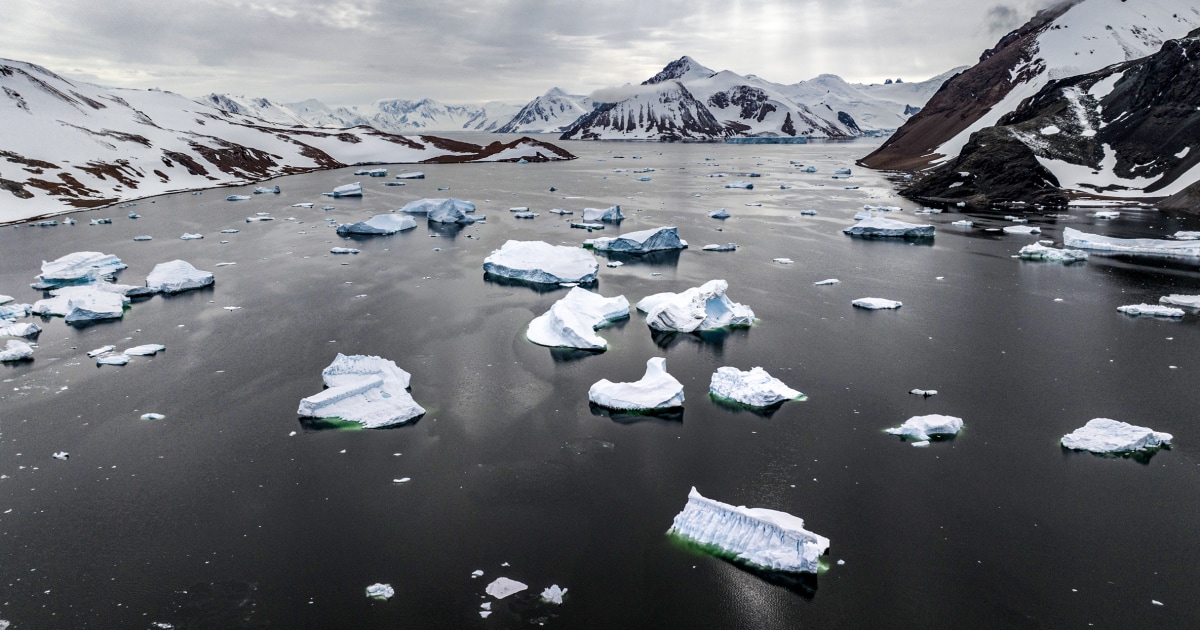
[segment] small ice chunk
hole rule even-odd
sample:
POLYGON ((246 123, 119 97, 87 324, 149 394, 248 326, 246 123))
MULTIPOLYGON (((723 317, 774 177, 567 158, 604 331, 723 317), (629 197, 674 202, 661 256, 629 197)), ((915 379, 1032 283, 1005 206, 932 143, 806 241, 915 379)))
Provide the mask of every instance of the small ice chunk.
POLYGON ((0 319, 7 319, 22 318, 27 316, 32 312, 38 313, 35 309, 35 305, 23 304, 9 304, 4 306, 0 306, 0 319))
POLYGON ((721 219, 725 219, 731 216, 729 212, 724 208, 720 208, 719 210, 713 211, 708 214, 709 218, 721 219))
POLYGON ((785 257, 780 257, 778 258, 774 258, 772 261, 776 263, 785 265, 794 264, 794 262, 792 259, 785 257))
POLYGON ((621 221, 625 218, 619 205, 615 205, 605 209, 589 208, 583 209, 581 216, 583 222, 617 222, 621 221))
POLYGON ((928 441, 932 435, 955 435, 961 430, 963 423, 961 418, 937 414, 928 415, 912 417, 898 427, 886 429, 886 433, 914 438, 919 441, 928 441))
POLYGON ((939 391, 930 389, 931 390, 919 389, 913 389, 908 393, 915 395, 926 397, 937 395, 939 391))
POLYGON ((753 184, 749 182, 742 180, 736 180, 724 185, 725 188, 734 189, 744 189, 749 190, 753 189, 753 184))
POLYGON ((484 575, 484 571, 482 570, 477 570, 479 569, 472 571, 471 576, 472 578, 476 578, 480 577, 484 575))
POLYGON ((65 284, 91 282, 97 281, 104 276, 128 267, 115 255, 84 251, 65 255, 51 262, 43 262, 41 268, 42 273, 37 276, 43 283, 56 286, 65 284))
POLYGON ((351 224, 339 224, 336 230, 339 235, 355 234, 374 235, 387 235, 410 229, 416 228, 417 223, 411 216, 395 214, 380 214, 372 217, 368 220, 351 224))
POLYGON ((430 222, 446 223, 471 224, 483 218, 474 214, 476 207, 472 202, 451 198, 427 198, 410 202, 396 212, 425 215, 430 222))
POLYGON ((1169 446, 1173 436, 1167 433, 1157 432, 1148 428, 1106 418, 1094 418, 1073 432, 1063 436, 1061 442, 1064 447, 1075 450, 1084 450, 1097 453, 1123 453, 1169 446))
POLYGON ((313 208, 314 204, 313 202, 302 202, 300 203, 292 204, 291 207, 304 208, 309 209, 313 208))
POLYGON ((511 215, 517 219, 533 219, 537 217, 539 213, 533 212, 518 212, 511 215))
POLYGON ((13 362, 31 359, 33 354, 33 349, 28 343, 13 339, 8 340, 0 351, 0 362, 13 362))
POLYGON ((889 309, 896 309, 902 307, 902 302, 888 299, 867 297, 858 299, 852 301, 853 306, 870 310, 889 309))
POLYGON ((156 265, 147 277, 146 286, 158 292, 172 294, 212 285, 214 281, 214 276, 212 272, 198 270, 189 263, 181 259, 156 265))
POLYGON ((422 172, 407 172, 394 175, 395 179, 425 179, 425 174, 422 172))
POLYGON ((394 484, 403 484, 408 482, 412 480, 411 479, 410 477, 404 477, 400 478, 394 478, 393 481, 394 484))
POLYGON ((773 377, 761 367, 755 367, 748 371, 742 371, 734 367, 720 367, 712 376, 710 383, 710 394, 715 397, 743 404, 752 407, 768 407, 784 401, 806 398, 802 393, 786 386, 782 381, 773 377))
POLYGON ((1088 256, 1086 251, 1075 249, 1058 249, 1045 246, 1039 243, 1035 243, 1021 248, 1018 255, 1022 260, 1057 262, 1067 264, 1086 260, 1088 256))
POLYGON ((624 263, 620 261, 610 261, 606 263, 606 266, 610 268, 616 268, 624 265, 624 263))
POLYGON ((481 610, 478 615, 482 618, 488 618, 492 613, 492 611, 488 610, 481 610))
POLYGON ((647 296, 637 303, 637 308, 647 314, 647 323, 650 328, 665 332, 681 332, 686 333, 730 327, 747 327, 753 324, 755 316, 750 307, 732 301, 727 297, 728 283, 722 279, 717 279, 679 293, 664 292, 647 296))
POLYGON ((365 593, 367 597, 378 600, 385 601, 395 595, 394 589, 388 584, 378 583, 366 587, 365 593))
POLYGON ((159 344, 145 344, 129 348, 123 351, 123 354, 133 356, 152 356, 160 352, 165 350, 165 345, 159 344))
POLYGON ((952 222, 952 226, 967 228, 973 227, 973 222, 969 220, 959 220, 952 222))
POLYGON ((224 229, 219 232, 222 234, 233 234, 238 233, 241 231, 237 229, 224 229))
POLYGON ((148 241, 153 240, 153 237, 149 235, 139 235, 132 238, 132 240, 140 242, 148 241))
POLYGON ((205 237, 201 234, 197 233, 185 233, 179 238, 182 240, 195 240, 202 239, 205 237))
POLYGON ((1178 240, 1200 240, 1200 231, 1177 231, 1172 237, 1178 240))
POLYGON ((1014 234, 1029 235, 1040 234, 1041 230, 1037 226, 1021 225, 1015 225, 1013 226, 1007 226, 1003 228, 1003 232, 1007 234, 1014 234))
POLYGON ((86 353, 89 358, 95 358, 102 355, 107 354, 115 350, 115 345, 106 345, 86 353))
POLYGON ((244 220, 248 223, 254 222, 258 222, 273 221, 274 219, 273 217, 264 215, 252 217, 248 217, 244 220))
POLYGON ((1133 316, 1145 316, 1165 318, 1181 318, 1186 314, 1181 308, 1159 305, 1143 304, 1128 305, 1120 306, 1117 310, 1122 313, 1133 316))
POLYGON ((487 594, 497 599, 503 599, 511 595, 525 590, 529 587, 525 584, 505 577, 499 577, 487 586, 485 590, 487 594))
POLYGON ((357 182, 336 187, 333 191, 324 193, 323 195, 336 198, 349 197, 362 197, 363 195, 361 184, 360 182, 357 182))
POLYGON ((1108 220, 1119 218, 1121 213, 1118 211, 1096 211, 1092 216, 1097 219, 1101 219, 1108 220))
POLYGON ((607 342, 593 332, 609 322, 629 317, 629 304, 624 296, 608 298, 575 286, 567 295, 555 303, 547 312, 536 318, 529 324, 526 335, 529 340, 540 345, 552 347, 565 347, 592 350, 603 350, 607 348, 607 342))
POLYGON ((832 279, 828 279, 815 282, 814 283, 815 286, 827 286, 837 284, 841 281, 835 278, 830 278, 832 279))
POLYGON ((0 320, 0 337, 10 337, 33 338, 39 335, 42 330, 36 323, 28 322, 13 322, 6 320, 0 320))
POLYGON ((724 244, 710 244, 702 247, 702 251, 718 251, 716 252, 735 251, 739 247, 734 243, 726 243, 724 244))
POLYGON ((146 413, 140 416, 140 420, 151 421, 160 420, 165 419, 165 415, 151 412, 152 413, 146 413))
POLYGON ((96 359, 97 365, 106 365, 121 366, 126 365, 130 360, 130 356, 123 354, 110 354, 96 359))
POLYGON ((815 216, 819 213, 813 209, 806 209, 799 212, 803 216, 815 216))
POLYGON ((883 217, 866 217, 853 226, 844 229, 843 233, 853 236, 882 238, 886 237, 909 238, 922 238, 934 236, 935 230, 934 225, 924 224, 915 224, 883 217))
POLYGON ((1050 136, 1059 134, 1062 130, 1060 128, 1054 125, 1048 125, 1048 126, 1041 128, 1039 132, 1041 135, 1050 136))
POLYGON ((626 233, 616 237, 602 237, 591 240, 590 244, 596 251, 605 251, 635 253, 646 253, 655 251, 684 249, 688 246, 687 242, 679 238, 677 226, 647 229, 635 232, 626 233))
POLYGON ((65 451, 60 451, 52 454, 52 457, 59 460, 67 460, 69 456, 69 453, 65 451))
POLYGON ((243 201, 250 200, 252 196, 242 195, 230 195, 226 197, 226 201, 243 201))
POLYGON ((484 260, 483 269, 489 274, 543 284, 556 284, 564 282, 589 283, 596 280, 599 264, 594 256, 582 248, 551 245, 541 241, 523 241, 509 240, 499 249, 494 251, 484 260))
POLYGON ((593 384, 589 390, 589 400, 602 407, 618 410, 639 411, 648 411, 677 408, 682 406, 684 402, 683 384, 666 372, 665 358, 656 357, 648 360, 645 373, 639 381, 628 383, 616 383, 603 379, 593 384))
POLYGON ((424 414, 426 410, 418 405, 407 390, 411 376, 392 361, 377 356, 357 355, 349 356, 339 353, 332 363, 321 372, 326 390, 301 400, 297 413, 301 416, 320 418, 337 418, 362 424, 366 428, 380 428, 405 423, 424 414))
POLYGON ((560 588, 556 583, 542 591, 541 596, 542 601, 559 605, 563 604, 563 596, 567 593, 568 589, 560 588))
POLYGON ((340 255, 359 254, 360 250, 353 248, 336 247, 331 248, 330 253, 340 255))

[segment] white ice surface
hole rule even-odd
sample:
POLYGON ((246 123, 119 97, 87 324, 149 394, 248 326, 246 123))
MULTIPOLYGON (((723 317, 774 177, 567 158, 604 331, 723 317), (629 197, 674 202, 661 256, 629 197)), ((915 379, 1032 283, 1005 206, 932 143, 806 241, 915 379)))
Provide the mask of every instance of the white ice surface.
POLYGON ((600 350, 607 349, 607 342, 593 331, 609 322, 629 316, 629 304, 624 296, 608 298, 575 286, 545 313, 534 319, 527 328, 526 336, 531 342, 545 346, 600 350))
POLYGON ((911 417, 900 426, 886 430, 889 434, 905 436, 921 441, 929 440, 932 435, 955 435, 961 430, 963 423, 961 418, 937 414, 928 415, 911 417))
POLYGON ((365 591, 366 596, 373 599, 386 600, 394 596, 395 592, 393 588, 389 584, 377 583, 366 587, 365 591))
POLYGON ((53 261, 42 263, 41 269, 42 273, 38 277, 44 282, 52 284, 61 284, 87 282, 98 280, 103 276, 126 268, 125 264, 114 255, 95 252, 82 251, 65 255, 53 261))
POLYGON ((1125 239, 1086 233, 1067 226, 1063 231, 1063 241, 1065 246, 1089 250, 1125 254, 1161 256, 1170 257, 1200 257, 1200 242, 1183 240, 1172 240, 1143 238, 1139 239, 1125 239))
POLYGON ((535 283, 552 284, 567 282, 588 283, 596 280, 599 264, 595 257, 585 249, 576 247, 556 246, 540 241, 523 241, 509 240, 499 249, 494 251, 484 260, 483 267, 484 271, 491 274, 535 283))
POLYGON ((592 247, 598 251, 606 251, 636 253, 644 253, 662 250, 682 249, 687 247, 687 242, 679 238, 677 227, 662 227, 627 233, 614 237, 602 237, 591 240, 592 247))
POLYGON ((1024 225, 1016 225, 1012 226, 1007 226, 1003 228, 1003 232, 1007 234, 1032 235, 1040 234, 1041 231, 1039 227, 1024 225))
POLYGON ((666 332, 689 332, 718 329, 729 326, 752 326, 755 316, 751 308, 742 304, 732 302, 727 296, 728 282, 722 279, 717 279, 679 293, 664 292, 647 296, 637 303, 637 309, 646 313, 649 328, 666 332))
POLYGON ((0 349, 0 362, 13 362, 31 358, 33 354, 33 348, 25 342, 14 339, 6 340, 3 349, 0 349))
POLYGON ((323 193, 324 195, 337 198, 346 197, 362 197, 363 195, 362 187, 360 182, 354 182, 356 183, 347 184, 336 187, 333 191, 327 193, 323 193))
POLYGON ((144 344, 129 348, 123 351, 123 354, 134 356, 151 356, 165 350, 165 345, 159 344, 144 344))
POLYGON ((561 588, 556 584, 555 584, 541 591, 541 599, 546 602, 561 605, 563 602, 563 597, 569 589, 561 588))
POLYGON ((1133 316, 1146 316, 1166 318, 1181 318, 1186 314, 1183 310, 1175 307, 1142 303, 1142 304, 1127 305, 1119 306, 1117 310, 1122 313, 1133 316))
POLYGON ((404 423, 425 413, 408 392, 410 375, 392 361, 375 356, 359 355, 348 356, 339 353, 332 363, 321 372, 326 389, 315 395, 302 399, 297 412, 301 416, 320 418, 337 418, 362 424, 366 428, 378 428, 404 423))
POLYGON ((1086 251, 1074 249, 1059 249, 1045 246, 1037 243, 1022 247, 1019 251, 1019 257, 1024 260, 1043 261, 1069 263, 1086 260, 1088 256, 1086 251))
POLYGON ((1154 431, 1148 428, 1106 418, 1095 418, 1071 433, 1063 436, 1061 442, 1063 446, 1075 450, 1085 450, 1098 453, 1122 453, 1154 448, 1169 444, 1173 438, 1171 434, 1154 431))
POLYGON ((760 367, 755 367, 748 371, 742 371, 734 367, 720 367, 713 373, 710 383, 710 393, 719 398, 730 400, 752 407, 767 407, 788 400, 792 400, 803 397, 802 393, 788 387, 780 380, 771 376, 767 371, 760 367))
POLYGON ((42 330, 36 323, 26 322, 14 322, 7 320, 0 320, 0 337, 14 337, 31 338, 37 336, 42 330))
POLYGON ((614 383, 604 378, 592 385, 589 391, 589 400, 599 406, 611 409, 633 411, 644 411, 682 407, 684 401, 683 384, 666 372, 665 358, 657 357, 648 360, 645 373, 639 381, 628 383, 614 383))
POLYGON ((861 220, 856 224, 843 230, 844 234, 859 236, 888 237, 924 237, 933 236, 935 232, 935 226, 927 224, 915 224, 884 217, 868 217, 861 220))
POLYGON ((525 590, 529 587, 525 584, 505 577, 499 577, 486 587, 485 592, 489 595, 497 599, 503 599, 511 595, 525 590))
POLYGON ((184 260, 175 260, 164 263, 157 264, 147 276, 146 286, 158 292, 172 294, 204 287, 214 283, 214 273, 199 270, 184 260))
POLYGON ((902 307, 902 302, 888 299, 867 297, 858 299, 852 301, 853 306, 870 310, 891 309, 896 309, 902 307))
POLYGON ((437 223, 456 223, 467 224, 472 223, 481 218, 474 215, 476 208, 474 203, 463 200, 451 198, 427 198, 410 202, 396 212, 425 215, 429 221, 437 223))

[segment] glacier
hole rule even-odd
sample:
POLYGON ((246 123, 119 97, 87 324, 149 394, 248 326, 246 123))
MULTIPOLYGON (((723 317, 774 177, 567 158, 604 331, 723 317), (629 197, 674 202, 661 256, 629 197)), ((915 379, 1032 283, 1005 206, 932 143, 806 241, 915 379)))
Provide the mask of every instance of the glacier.
POLYGON ((937 414, 911 417, 898 427, 886 429, 888 434, 910 437, 919 441, 928 441, 932 435, 955 435, 961 430, 963 423, 961 418, 937 414))
POLYGON ((420 199, 408 203, 397 212, 426 215, 429 221, 437 223, 454 223, 469 224, 484 218, 473 214, 476 209, 475 204, 468 201, 450 198, 451 199, 420 199))
POLYGON ((387 235, 414 228, 418 225, 412 216, 391 214, 380 214, 372 217, 368 220, 350 224, 341 224, 337 226, 336 231, 338 235, 356 234, 373 235, 387 235))
POLYGON ((830 539, 805 530, 803 519, 787 513, 764 508, 748 508, 744 506, 735 506, 704 497, 692 486, 686 506, 675 518, 668 532, 703 545, 712 545, 751 565, 777 571, 817 573, 820 567, 819 559, 828 551, 830 539))
POLYGON ((1064 447, 1074 450, 1084 450, 1096 453, 1126 453, 1168 446, 1173 438, 1171 434, 1154 431, 1150 429, 1107 418, 1096 418, 1088 421, 1085 425, 1062 437, 1061 443, 1064 447))
POLYGON ((1139 239, 1125 239, 1085 233, 1067 226, 1063 231, 1064 246, 1102 252, 1122 254, 1173 257, 1200 257, 1200 242, 1184 240, 1172 240, 1143 238, 1139 239))
POLYGON ((625 218, 621 211, 620 205, 615 205, 606 209, 588 208, 583 209, 582 214, 582 221, 587 222, 595 222, 600 221, 613 222, 617 222, 621 221, 625 218))
POLYGON ((486 273, 535 283, 550 284, 575 282, 583 284, 595 282, 600 264, 593 255, 582 248, 551 245, 542 241, 523 241, 509 240, 499 249, 494 251, 484 260, 483 268, 486 273))
POLYGON ((603 379, 593 384, 589 390, 589 400, 598 406, 610 409, 628 411, 650 411, 674 409, 682 407, 684 400, 683 385, 666 371, 665 358, 656 357, 648 360, 645 373, 640 380, 628 383, 616 383, 603 379))
POLYGON ((338 418, 347 421, 360 423, 365 428, 380 428, 405 423, 424 414, 426 410, 418 405, 408 391, 411 376, 392 361, 377 356, 359 355, 347 356, 339 352, 333 362, 321 372, 326 389, 318 394, 301 399, 297 412, 300 416, 318 418, 338 418))
POLYGON ((667 332, 681 332, 688 333, 697 331, 714 330, 725 327, 747 327, 753 324, 755 315, 750 307, 732 301, 727 297, 728 283, 722 279, 717 279, 679 293, 664 292, 647 296, 637 303, 637 309, 647 313, 647 324, 651 329, 667 332))
POLYGON ((68 254, 49 262, 43 261, 41 268, 42 273, 37 276, 42 283, 51 287, 69 284, 76 284, 96 281, 104 276, 123 270, 127 267, 119 258, 114 255, 93 252, 83 251, 68 254))
POLYGON ((710 394, 715 397, 739 403, 751 407, 765 408, 789 400, 806 399, 802 393, 786 386, 780 379, 772 377, 763 367, 755 367, 748 371, 726 366, 718 368, 712 376, 710 383, 710 394))
POLYGON ((630 312, 628 300, 623 296, 607 298, 578 287, 573 287, 566 296, 556 302, 547 312, 533 320, 527 328, 526 336, 531 342, 548 347, 561 347, 591 350, 606 350, 607 342, 593 331, 612 321, 628 317, 630 312))
POLYGON ((204 287, 214 284, 214 273, 199 270, 184 260, 175 260, 169 262, 157 264, 148 275, 146 279, 146 286, 158 292, 172 294, 204 287))
POLYGON ((623 234, 617 237, 603 237, 585 240, 584 245, 589 246, 598 251, 604 251, 634 253, 646 253, 655 251, 683 249, 687 247, 687 242, 679 238, 676 227, 661 227, 623 234))
POLYGON ((934 236, 935 226, 927 224, 915 224, 883 217, 868 217, 861 220, 856 224, 844 229, 843 233, 853 236, 868 237, 880 237, 925 238, 934 236))

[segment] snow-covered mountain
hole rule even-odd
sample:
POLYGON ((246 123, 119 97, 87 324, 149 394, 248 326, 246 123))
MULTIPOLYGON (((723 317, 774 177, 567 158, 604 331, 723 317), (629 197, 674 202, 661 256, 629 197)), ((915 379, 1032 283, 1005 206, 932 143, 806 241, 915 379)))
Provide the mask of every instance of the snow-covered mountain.
POLYGON ((861 161, 866 166, 890 169, 915 169, 959 155, 973 133, 997 124, 1003 116, 1012 112, 1026 99, 1033 96, 1052 81, 1090 73, 1115 64, 1142 58, 1159 51, 1165 41, 1182 37, 1200 24, 1200 6, 1193 0, 1069 0, 1038 13, 1029 23, 1003 37, 994 48, 984 52, 978 64, 951 79, 926 105, 879 149, 861 161))
POLYGON ((794 102, 807 104, 813 110, 836 116, 838 112, 845 112, 853 121, 856 128, 864 134, 879 135, 893 132, 919 111, 948 79, 967 67, 959 67, 921 82, 889 82, 877 84, 850 84, 837 75, 823 74, 810 80, 782 87, 780 91, 794 102))
MULTIPOLYGON (((506 144, 497 142, 485 147, 429 136, 402 137, 367 127, 328 129, 293 126, 280 107, 283 124, 231 112, 161 90, 108 89, 69 80, 34 64, 0 58, 0 223, 113 203, 167 192, 257 181, 281 175, 354 164, 571 159, 569 152, 525 137, 506 144)), ((257 103, 259 110, 276 111, 274 104, 257 103)))
POLYGON ((513 118, 495 130, 500 133, 560 133, 567 129, 579 119, 592 111, 593 105, 592 99, 585 95, 571 95, 556 87, 526 104, 513 118))
POLYGON ((250 98, 225 94, 210 94, 196 100, 231 113, 257 117, 272 123, 319 127, 347 127, 366 125, 385 132, 398 134, 449 131, 495 131, 510 121, 522 106, 516 104, 490 102, 480 105, 449 105, 430 99, 413 100, 397 99, 382 99, 369 104, 333 108, 313 98, 299 103, 279 104, 264 98, 250 98))
MULTIPOLYGON (((251 98, 213 93, 196 100, 233 114, 255 117, 271 123, 294 126, 315 126, 286 105, 280 105, 264 98, 251 98)), ((337 125, 342 128, 349 125, 337 125)))

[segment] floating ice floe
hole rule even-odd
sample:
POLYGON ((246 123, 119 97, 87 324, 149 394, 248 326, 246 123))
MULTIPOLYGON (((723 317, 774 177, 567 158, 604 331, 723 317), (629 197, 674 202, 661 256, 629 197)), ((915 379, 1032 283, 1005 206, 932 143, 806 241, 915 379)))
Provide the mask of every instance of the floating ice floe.
POLYGON ((902 302, 880 298, 873 298, 870 297, 857 299, 852 301, 853 306, 870 310, 891 309, 896 309, 902 307, 902 302))
POLYGON ((731 216, 729 212, 724 208, 722 208, 715 211, 708 213, 708 217, 718 219, 725 219, 731 216))
POLYGON ((360 250, 353 248, 336 247, 331 248, 330 253, 340 255, 359 254, 360 250))
POLYGON ((408 172, 406 173, 402 173, 395 176, 395 179, 425 179, 425 174, 422 172, 408 172))
POLYGON ((258 222, 273 221, 274 217, 269 216, 265 215, 259 215, 254 217, 248 217, 245 219, 247 223, 258 222))
POLYGON ((429 221, 437 223, 452 223, 469 224, 485 218, 473 214, 477 208, 472 202, 451 198, 441 199, 423 199, 410 202, 396 212, 426 215, 429 221))
POLYGON ((1169 305, 1180 306, 1190 308, 1200 308, 1200 295, 1171 294, 1160 298, 1160 303, 1169 305))
POLYGON ((384 235, 393 234, 405 230, 416 228, 417 224, 414 218, 408 215, 390 214, 378 214, 365 221, 349 224, 341 224, 337 226, 336 231, 339 235, 357 234, 370 235, 384 235))
POLYGON ((939 391, 930 389, 929 390, 923 389, 913 389, 908 392, 912 395, 916 395, 926 397, 937 395, 939 391))
POLYGON ((164 344, 144 344, 125 349, 122 354, 133 356, 152 356, 166 349, 164 344))
POLYGON ((349 197, 362 197, 363 195, 361 184, 359 181, 354 183, 348 184, 336 187, 332 192, 321 193, 324 195, 336 198, 349 197))
POLYGON ((682 249, 688 246, 687 242, 679 238, 676 227, 662 227, 627 233, 616 237, 601 237, 584 241, 584 246, 589 246, 598 251, 603 251, 633 253, 646 253, 656 251, 682 249))
POLYGON ((388 173, 386 168, 377 168, 375 169, 361 169, 354 172, 354 175, 365 175, 371 177, 385 177, 388 173))
POLYGON ((551 209, 548 211, 553 214, 562 215, 573 214, 574 211, 557 208, 551 209))
POLYGON ((31 359, 33 354, 33 348, 25 342, 10 338, 0 350, 0 362, 13 362, 31 359))
POLYGON ((556 246, 540 241, 523 241, 509 240, 499 249, 494 251, 484 260, 483 268, 486 273, 535 283, 554 284, 567 282, 588 283, 596 280, 599 264, 594 256, 586 250, 578 247, 556 246))
POLYGON ((162 414, 150 412, 151 413, 146 413, 140 416, 140 419, 146 421, 153 421, 165 419, 166 416, 162 414))
POLYGON ((736 180, 725 185, 724 188, 735 189, 744 189, 748 190, 753 189, 753 184, 749 182, 742 180, 736 180))
POLYGON ((97 219, 92 219, 89 221, 89 225, 97 225, 112 224, 112 218, 99 218, 97 219))
POLYGON ((313 208, 314 204, 313 202, 302 202, 300 203, 292 204, 291 207, 304 208, 309 209, 313 208))
POLYGON ((794 261, 792 259, 784 257, 780 257, 772 259, 772 263, 773 262, 786 265, 794 264, 794 261))
POLYGON ((12 302, 16 299, 11 296, 0 294, 0 305, 6 304, 12 302))
POLYGON ((128 364, 130 357, 124 354, 111 354, 106 356, 98 357, 96 360, 97 365, 105 365, 122 366, 128 364))
POLYGON ((185 233, 179 238, 182 240, 197 240, 205 238, 202 234, 196 233, 185 233))
POLYGON ((525 584, 505 577, 499 577, 486 587, 485 592, 496 599, 503 599, 513 594, 526 590, 529 587, 525 584))
POLYGON ((393 587, 388 584, 378 583, 366 587, 365 593, 367 597, 378 600, 385 601, 395 595, 393 587))
POLYGON ((515 219, 533 219, 537 217, 539 213, 533 212, 519 212, 512 215, 515 219))
POLYGON ((802 519, 788 513, 764 508, 748 508, 744 506, 735 506, 703 497, 694 486, 689 493, 686 507, 676 516, 669 532, 703 545, 712 545, 751 565, 777 571, 816 573, 820 566, 819 558, 826 553, 830 544, 829 539, 806 530, 802 519))
POLYGON ((610 409, 626 411, 649 411, 673 409, 682 407, 684 400, 683 384, 666 372, 665 358, 656 357, 648 360, 645 373, 640 380, 628 383, 616 383, 603 379, 593 384, 589 390, 589 400, 599 406, 610 409))
POLYGON ((952 222, 952 226, 967 228, 973 227, 973 222, 969 220, 959 220, 952 222))
POLYGON ((702 247, 702 251, 715 251, 719 252, 732 251, 736 251, 738 247, 736 243, 727 243, 723 244, 710 244, 702 247))
POLYGON ((1200 240, 1200 231, 1177 231, 1172 237, 1178 240, 1200 240))
POLYGON ((1074 249, 1058 249, 1045 246, 1039 243, 1035 243, 1021 248, 1018 254, 1020 258, 1025 260, 1070 263, 1084 261, 1089 257, 1086 251, 1074 249))
POLYGON ((541 600, 544 602, 559 605, 563 604, 563 597, 569 589, 561 588, 556 584, 555 584, 543 590, 541 594, 541 600))
POLYGON ((815 286, 828 286, 840 283, 840 280, 832 278, 815 282, 814 283, 815 286))
POLYGON ((89 358, 95 358, 102 355, 110 353, 114 351, 116 346, 114 345, 106 345, 88 352, 86 353, 89 358))
POLYGON ((520 207, 510 207, 509 210, 512 213, 518 213, 529 212, 530 208, 526 206, 520 207))
POLYGON ((1125 453, 1168 446, 1173 438, 1171 434, 1154 431, 1150 429, 1107 418, 1094 418, 1073 432, 1063 436, 1061 442, 1064 447, 1075 450, 1084 450, 1096 453, 1125 453))
POLYGON ((647 296, 637 303, 637 309, 646 313, 648 326, 654 330, 686 333, 730 327, 747 327, 753 324, 755 315, 750 307, 732 301, 727 297, 728 283, 722 279, 717 279, 679 293, 664 292, 647 296))
POLYGON ((60 451, 52 454, 52 458, 66 461, 69 457, 69 453, 65 451, 60 451))
POLYGON ((910 437, 919 441, 928 441, 933 435, 955 435, 961 430, 963 423, 961 418, 937 414, 921 416, 914 416, 898 427, 886 429, 887 433, 904 437, 910 437))
POLYGON ((773 377, 761 367, 755 367, 748 371, 742 371, 734 367, 720 367, 712 376, 710 383, 710 394, 717 398, 728 400, 752 407, 768 407, 787 400, 805 399, 804 394, 786 386, 782 381, 773 377))
POLYGON ((87 285, 61 287, 50 292, 52 297, 40 300, 33 305, 32 312, 44 316, 62 316, 69 323, 121 318, 125 307, 131 301, 125 295, 125 290, 132 288, 125 285, 115 285, 107 283, 96 283, 87 285))
POLYGON ((29 304, 22 303, 20 304, 8 304, 0 307, 0 319, 13 319, 22 318, 28 316, 33 307, 29 304))
POLYGON ((114 255, 86 251, 71 253, 49 262, 43 262, 41 268, 42 273, 37 276, 44 285, 55 286, 92 282, 127 267, 119 258, 114 255))
POLYGON ((799 212, 803 216, 815 216, 819 213, 813 209, 806 209, 799 212))
POLYGON ((189 263, 181 259, 156 265, 148 275, 146 281, 146 286, 158 292, 172 294, 200 288, 214 284, 214 273, 206 271, 198 270, 189 263))
POLYGON ((1196 241, 1156 239, 1124 239, 1085 233, 1068 227, 1063 230, 1063 241, 1065 246, 1095 251, 1124 254, 1175 257, 1200 257, 1200 242, 1196 241))
POLYGON ((847 168, 839 168, 834 171, 834 175, 851 175, 851 169, 847 168))
POLYGON ((153 237, 149 235, 137 235, 139 236, 134 236, 132 240, 135 241, 141 242, 153 240, 153 237))
POLYGON ((610 322, 629 317, 629 304, 624 296, 608 298, 575 286, 545 313, 534 319, 527 328, 526 336, 532 342, 544 346, 574 348, 592 350, 603 350, 607 348, 607 342, 593 331, 610 322))
POLYGON ((277 185, 271 188, 265 187, 256 187, 253 191, 254 194, 280 194, 281 190, 279 186, 277 185))
POLYGON ((583 222, 619 222, 625 218, 619 205, 615 205, 606 209, 588 208, 583 209, 581 216, 583 222))
POLYGON ((1018 234, 1029 235, 1040 234, 1041 230, 1037 226, 1019 225, 1007 226, 1003 228, 1003 232, 1007 234, 1018 234))
POLYGON ((32 338, 37 336, 42 330, 36 323, 20 322, 14 322, 6 320, 0 320, 0 337, 11 337, 32 338))
POLYGON ((425 410, 417 404, 408 391, 411 376, 392 361, 376 356, 359 355, 347 356, 339 353, 332 363, 321 372, 326 389, 315 395, 302 399, 297 412, 300 416, 319 418, 336 418, 361 424, 366 428, 380 428, 407 422, 424 414, 425 410))
POLYGON ((251 200, 251 196, 243 195, 230 195, 226 197, 226 200, 231 202, 251 200))
POLYGON ((1118 311, 1127 315, 1136 316, 1145 316, 1165 318, 1181 318, 1186 314, 1181 308, 1159 305, 1143 304, 1127 305, 1118 307, 1118 311))
POLYGON ((1118 211, 1095 211, 1092 216, 1097 219, 1114 219, 1119 218, 1121 213, 1118 211))
POLYGON ((871 237, 900 237, 917 238, 932 237, 935 232, 935 226, 927 224, 915 224, 883 217, 866 217, 853 226, 843 229, 844 233, 852 236, 871 237))

